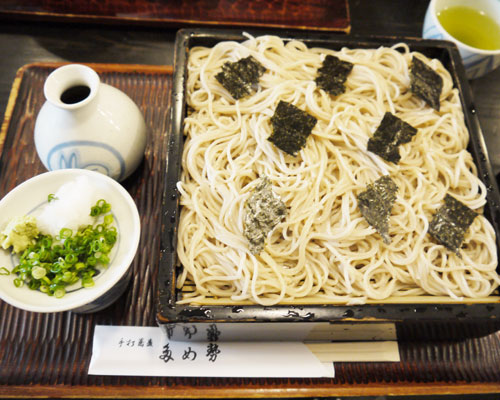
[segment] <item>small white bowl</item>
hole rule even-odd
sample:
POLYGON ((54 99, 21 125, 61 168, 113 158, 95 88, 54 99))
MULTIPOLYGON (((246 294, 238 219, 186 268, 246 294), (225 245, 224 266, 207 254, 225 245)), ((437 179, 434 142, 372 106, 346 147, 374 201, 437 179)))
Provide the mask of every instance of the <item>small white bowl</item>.
MULTIPOLYGON (((118 233, 116 242, 110 255, 111 260, 107 268, 94 278, 95 286, 88 288, 82 288, 68 292, 61 298, 56 298, 36 290, 31 290, 25 285, 20 288, 14 286, 13 281, 16 275, 0 275, 0 298, 13 306, 27 311, 48 313, 66 311, 70 310, 74 312, 95 312, 108 306, 116 300, 125 290, 131 275, 129 269, 137 251, 141 231, 139 214, 134 201, 128 192, 117 182, 111 178, 97 172, 81 169, 63 169, 40 174, 20 184, 5 196, 0 202, 0 229, 3 229, 9 218, 17 216, 30 215, 36 215, 47 202, 48 195, 55 192, 64 184, 82 175, 87 176, 99 195, 111 205, 111 210, 118 233)), ((4 267, 11 271, 17 264, 18 259, 11 254, 11 249, 5 250, 0 247, 0 267, 4 267)))

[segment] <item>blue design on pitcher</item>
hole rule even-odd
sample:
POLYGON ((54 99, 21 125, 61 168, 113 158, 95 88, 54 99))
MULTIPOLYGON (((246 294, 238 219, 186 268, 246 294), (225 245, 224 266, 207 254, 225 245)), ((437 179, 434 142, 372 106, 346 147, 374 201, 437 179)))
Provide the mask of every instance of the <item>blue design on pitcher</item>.
POLYGON ((56 145, 48 152, 46 165, 47 164, 49 170, 59 169, 74 168, 87 169, 102 173, 108 176, 112 176, 112 171, 119 170, 119 172, 117 180, 121 180, 124 176, 125 172, 125 162, 121 154, 114 148, 105 143, 90 141, 70 141, 56 145), (99 153, 104 156, 98 159, 91 157, 93 156, 98 157, 99 153), (87 147, 89 151, 82 151, 87 147))
POLYGON ((60 154, 59 166, 57 167, 60 169, 75 168, 79 168, 78 165, 79 165, 78 160, 77 154, 73 152, 73 153, 70 154, 69 160, 67 160, 64 154, 60 154))
POLYGON ((108 176, 111 176, 110 166, 106 165, 102 163, 97 164, 93 163, 90 164, 79 161, 79 156, 78 152, 73 152, 69 154, 69 157, 65 157, 67 156, 61 152, 59 155, 60 156, 59 161, 59 166, 55 169, 60 169, 77 168, 90 170, 102 173, 108 176))

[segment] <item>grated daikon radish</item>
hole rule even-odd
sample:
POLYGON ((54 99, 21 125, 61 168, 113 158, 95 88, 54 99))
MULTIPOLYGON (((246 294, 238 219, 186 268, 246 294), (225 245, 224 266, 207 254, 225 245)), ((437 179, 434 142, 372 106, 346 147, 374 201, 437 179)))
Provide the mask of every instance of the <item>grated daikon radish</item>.
POLYGON ((57 236, 62 228, 67 228, 75 232, 82 226, 90 225, 95 221, 90 215, 91 207, 94 206, 99 199, 99 195, 87 176, 80 176, 71 181, 66 183, 60 187, 54 195, 54 199, 47 204, 37 218, 37 224, 41 233, 57 236))

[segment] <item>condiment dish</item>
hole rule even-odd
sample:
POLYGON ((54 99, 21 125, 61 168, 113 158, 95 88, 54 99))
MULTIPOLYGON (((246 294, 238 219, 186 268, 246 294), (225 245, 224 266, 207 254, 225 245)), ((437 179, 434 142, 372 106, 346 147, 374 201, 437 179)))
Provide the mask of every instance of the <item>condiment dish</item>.
POLYGON ((111 251, 109 264, 94 279, 95 284, 91 287, 77 287, 67 291, 60 299, 37 290, 28 289, 27 284, 17 288, 12 282, 18 275, 11 273, 6 275, 5 270, 11 271, 17 264, 19 257, 11 252, 11 248, 5 250, 0 248, 0 266, 5 274, 0 274, 0 298, 11 305, 24 310, 43 313, 69 311, 84 313, 98 311, 112 304, 125 290, 131 275, 131 265, 138 247, 141 229, 138 210, 130 194, 116 181, 102 173, 81 169, 63 169, 40 174, 20 184, 0 200, 0 230, 4 227, 10 217, 29 215, 36 217, 47 203, 49 194, 56 193, 61 186, 81 176, 86 176, 98 195, 110 204, 114 222, 113 223, 117 230, 117 240, 111 251))

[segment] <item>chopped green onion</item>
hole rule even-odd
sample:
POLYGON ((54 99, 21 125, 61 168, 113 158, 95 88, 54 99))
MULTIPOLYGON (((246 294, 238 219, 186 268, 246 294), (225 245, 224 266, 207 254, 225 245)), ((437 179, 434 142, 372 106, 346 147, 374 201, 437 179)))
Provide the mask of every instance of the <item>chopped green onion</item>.
POLYGON ((59 262, 57 262, 53 264, 51 269, 50 270, 51 273, 56 274, 60 272, 62 270, 61 265, 59 262))
MULTIPOLYGON (((19 262, 11 272, 18 275, 14 282, 15 287, 21 287, 26 283, 31 290, 37 290, 60 299, 65 295, 67 286, 80 282, 83 287, 90 287, 95 285, 93 277, 100 273, 98 268, 106 267, 110 261, 109 255, 117 238, 117 230, 112 224, 114 220, 112 215, 108 214, 111 210, 111 205, 101 198, 91 210, 91 214, 95 217, 103 216, 103 223, 85 226, 74 232, 70 229, 64 228, 60 230, 59 235, 52 237, 48 235, 39 235, 34 243, 27 248, 21 255, 19 262)), ((9 275, 10 273, 6 268, 0 267, 0 275, 9 275)), ((56 197, 49 195, 49 202, 56 197)))
POLYGON ((106 265, 110 262, 110 259, 108 255, 104 254, 103 254, 98 258, 100 259, 98 259, 101 264, 106 265))
POLYGON ((37 280, 39 280, 46 275, 47 270, 46 272, 45 268, 41 267, 36 267, 32 269, 32 277, 37 280))
POLYGON ((54 194, 49 194, 48 197, 48 202, 50 202, 57 199, 54 194))
POLYGON ((100 251, 102 246, 100 241, 96 240, 94 240, 91 244, 91 248, 94 253, 95 253, 100 251))
POLYGON ((67 228, 62 228, 60 231, 59 235, 61 239, 66 239, 72 236, 72 230, 67 228))
POLYGON ((36 290, 41 286, 40 281, 36 280, 31 280, 28 285, 29 289, 34 290, 36 290))
POLYGON ((79 262, 75 264, 75 269, 78 271, 86 268, 86 264, 82 262, 79 262))
POLYGON ((73 276, 74 272, 67 271, 63 274, 62 279, 65 282, 71 282, 73 280, 73 276))
POLYGON ((50 261, 51 257, 51 255, 50 251, 46 249, 44 247, 40 249, 39 257, 40 261, 45 262, 50 261))
POLYGON ((103 199, 100 199, 91 209, 90 215, 95 217, 110 212, 112 206, 103 199))
POLYGON ((4 267, 0 267, 0 275, 10 275, 10 271, 4 267))
POLYGON ((75 264, 78 260, 78 256, 74 253, 70 253, 65 256, 65 262, 69 264, 75 264))
POLYGON ((45 248, 51 248, 52 244, 52 238, 49 236, 44 236, 41 240, 41 246, 45 248))
POLYGON ((89 277, 87 278, 82 279, 82 286, 87 288, 90 287, 94 286, 95 283, 94 282, 92 278, 89 277))

